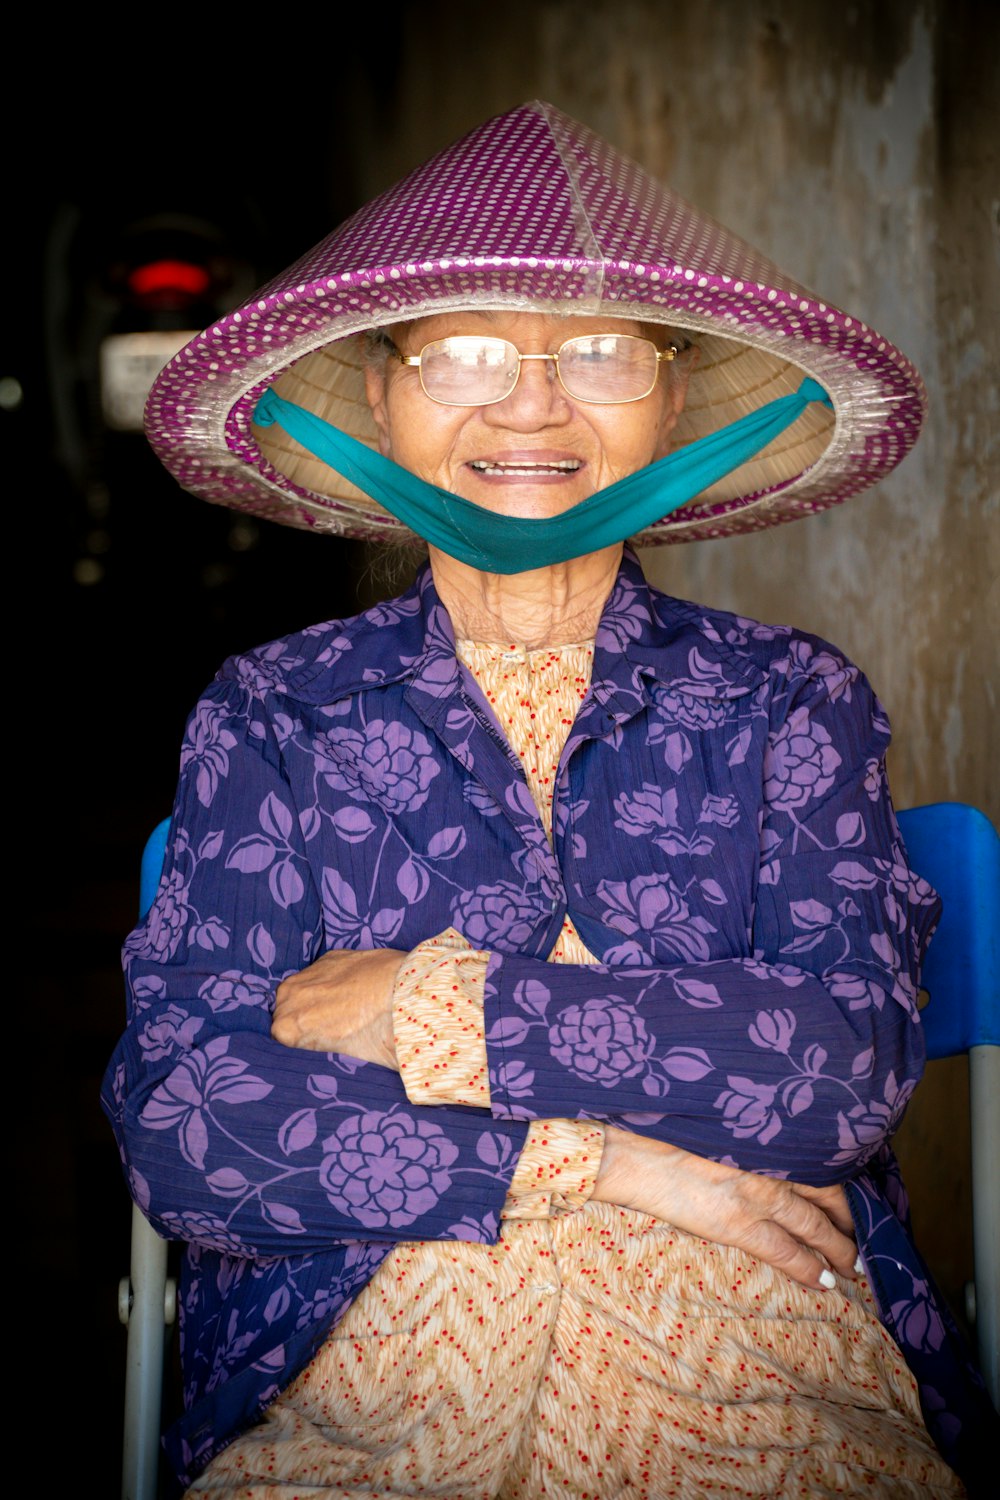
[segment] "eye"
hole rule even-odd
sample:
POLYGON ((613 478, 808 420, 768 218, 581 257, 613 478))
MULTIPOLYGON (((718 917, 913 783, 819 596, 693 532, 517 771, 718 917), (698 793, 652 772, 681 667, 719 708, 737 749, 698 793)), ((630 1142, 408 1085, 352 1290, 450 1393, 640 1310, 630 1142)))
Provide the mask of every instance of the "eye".
POLYGON ((610 363, 621 358, 621 348, 619 336, 614 335, 606 336, 588 336, 569 341, 560 351, 560 358, 570 357, 576 362, 590 366, 610 363))
POLYGON ((643 398, 652 390, 656 382, 658 365, 656 348, 650 341, 633 336, 608 332, 575 338, 567 342, 560 351, 559 372, 564 386, 570 394, 581 400, 597 403, 621 403, 643 398))

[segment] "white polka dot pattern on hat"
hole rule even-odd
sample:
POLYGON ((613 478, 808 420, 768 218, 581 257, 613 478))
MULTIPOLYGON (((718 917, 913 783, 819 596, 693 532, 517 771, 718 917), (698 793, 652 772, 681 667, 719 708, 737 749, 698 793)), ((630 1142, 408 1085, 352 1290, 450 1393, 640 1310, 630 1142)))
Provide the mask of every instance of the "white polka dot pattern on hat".
MULTIPOLYGON (((175 356, 155 383, 147 408, 147 432, 159 456, 183 486, 212 501, 296 525, 353 535, 386 536, 404 528, 327 471, 340 489, 321 494, 293 482, 265 460, 251 429, 256 398, 284 367, 354 331, 451 307, 554 307, 565 311, 626 313, 689 328, 706 354, 692 379, 690 402, 709 429, 813 375, 834 399, 836 429, 813 446, 810 464, 769 475, 766 461, 747 467, 751 488, 720 498, 714 491, 646 531, 642 540, 689 540, 772 525, 837 503, 874 483, 898 463, 916 440, 925 404, 920 377, 902 354, 865 324, 814 298, 758 252, 657 182, 593 132, 546 104, 536 101, 484 123, 368 204, 242 308, 228 315, 175 356), (726 389, 717 372, 727 364, 726 389)), ((346 399, 360 407, 360 370, 345 363, 344 381, 357 387, 346 399)))

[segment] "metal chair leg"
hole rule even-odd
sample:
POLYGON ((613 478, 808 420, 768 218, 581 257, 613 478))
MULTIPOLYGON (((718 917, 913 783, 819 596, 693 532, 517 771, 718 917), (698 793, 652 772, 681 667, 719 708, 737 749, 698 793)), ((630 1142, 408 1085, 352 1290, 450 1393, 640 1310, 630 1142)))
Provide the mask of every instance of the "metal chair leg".
POLYGON ((176 1285, 167 1275, 167 1242, 156 1233, 137 1206, 133 1205, 132 1220, 130 1277, 123 1279, 119 1289, 119 1318, 128 1327, 122 1484, 122 1500, 157 1500, 165 1331, 176 1316, 176 1285))
POLYGON ((970 1102, 972 1121, 972 1175, 973 1179, 976 1330, 980 1368, 995 1406, 1000 1410, 1000 1046, 982 1045, 969 1048, 970 1102))

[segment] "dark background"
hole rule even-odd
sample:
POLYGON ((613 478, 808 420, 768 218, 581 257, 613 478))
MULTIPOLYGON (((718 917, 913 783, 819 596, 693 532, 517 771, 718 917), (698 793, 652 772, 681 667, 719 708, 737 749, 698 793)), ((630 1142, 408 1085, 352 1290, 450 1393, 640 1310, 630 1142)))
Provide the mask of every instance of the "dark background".
MULTIPOLYGON (((148 327, 201 327, 294 259, 357 206, 350 157, 350 89, 302 89, 281 129, 260 108, 223 142, 224 100, 206 119, 204 55, 214 46, 203 30, 198 38, 155 39, 139 68, 93 55, 97 38, 81 35, 46 67, 45 90, 55 137, 25 136, 13 153, 6 194, 17 204, 19 235, 4 238, 9 307, 0 380, 9 377, 0 417, 7 460, 6 513, 17 542, 7 548, 9 662, 14 670, 11 744, 20 766, 7 785, 19 833, 7 854, 17 885, 15 941, 23 962, 10 998, 15 1024, 8 1074, 15 1082, 19 1286, 28 1288, 27 1390, 42 1398, 57 1451, 25 1454, 25 1475, 56 1494, 85 1487, 113 1496, 118 1486, 125 1337, 116 1314, 117 1280, 128 1270, 129 1205, 112 1136, 98 1101, 102 1074, 125 1020, 119 946, 135 921, 140 851, 150 829, 170 811, 184 718, 225 657, 320 619, 351 613, 375 591, 366 546, 246 520, 183 493, 161 467, 140 434, 106 431, 100 416, 97 353, 103 335, 148 327), (129 268, 179 247, 210 254, 219 276, 216 307, 141 307, 126 288, 129 268)), ((355 87, 374 88, 364 54, 340 26, 340 44, 357 50, 355 87)), ((379 89, 391 82, 391 57, 384 46, 378 59, 379 89)), ((219 36, 219 56, 232 55, 232 38, 219 36)))

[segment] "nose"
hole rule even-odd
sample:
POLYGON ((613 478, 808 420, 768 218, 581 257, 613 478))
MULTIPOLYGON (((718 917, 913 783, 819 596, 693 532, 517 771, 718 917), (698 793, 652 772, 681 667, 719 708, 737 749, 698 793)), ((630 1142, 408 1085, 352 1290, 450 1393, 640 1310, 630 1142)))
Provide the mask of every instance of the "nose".
POLYGON ((483 419, 489 424, 524 432, 537 431, 547 427, 561 425, 570 420, 572 413, 569 400, 558 378, 556 362, 549 356, 523 355, 518 378, 511 392, 500 402, 482 408, 483 419))

